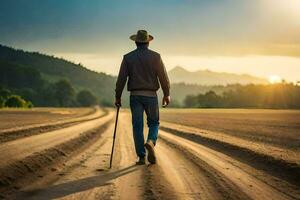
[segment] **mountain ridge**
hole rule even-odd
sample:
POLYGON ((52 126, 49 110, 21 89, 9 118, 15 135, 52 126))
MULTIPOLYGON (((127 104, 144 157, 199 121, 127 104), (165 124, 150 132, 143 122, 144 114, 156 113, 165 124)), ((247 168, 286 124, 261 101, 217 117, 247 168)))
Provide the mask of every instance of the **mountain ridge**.
POLYGON ((268 82, 266 79, 247 74, 239 74, 224 72, 216 72, 208 70, 204 70, 190 71, 181 66, 177 66, 168 71, 171 83, 185 83, 189 84, 210 85, 219 85, 238 84, 242 84, 242 85, 254 83, 252 84, 267 84, 268 82))

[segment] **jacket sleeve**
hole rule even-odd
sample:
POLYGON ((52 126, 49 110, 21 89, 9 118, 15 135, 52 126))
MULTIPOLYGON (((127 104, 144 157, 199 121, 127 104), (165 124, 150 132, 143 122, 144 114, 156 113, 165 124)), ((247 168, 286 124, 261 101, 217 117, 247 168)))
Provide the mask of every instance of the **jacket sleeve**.
POLYGON ((122 95, 123 90, 127 80, 128 74, 128 69, 126 61, 124 57, 123 58, 119 72, 116 84, 115 95, 116 99, 120 99, 122 95))
POLYGON ((157 67, 158 67, 157 71, 157 75, 161 86, 163 91, 164 96, 169 96, 170 94, 170 84, 169 80, 165 67, 161 58, 161 56, 159 56, 159 62, 157 67))

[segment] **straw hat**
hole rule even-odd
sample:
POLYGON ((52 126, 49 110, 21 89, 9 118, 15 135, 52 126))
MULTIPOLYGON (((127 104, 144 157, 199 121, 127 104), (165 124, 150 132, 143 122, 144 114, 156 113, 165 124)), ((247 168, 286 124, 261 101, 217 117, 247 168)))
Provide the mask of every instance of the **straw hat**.
POLYGON ((130 39, 136 42, 146 43, 151 41, 152 39, 153 41, 153 36, 149 35, 147 31, 145 30, 139 30, 138 29, 137 34, 132 35, 131 34, 130 39))

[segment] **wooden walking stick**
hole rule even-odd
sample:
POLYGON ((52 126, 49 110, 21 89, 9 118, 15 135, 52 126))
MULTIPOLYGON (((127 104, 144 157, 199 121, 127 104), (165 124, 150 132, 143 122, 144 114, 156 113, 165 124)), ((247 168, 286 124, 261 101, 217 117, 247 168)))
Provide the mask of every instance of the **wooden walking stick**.
POLYGON ((112 149, 111 153, 110 162, 110 168, 109 166, 110 170, 112 166, 112 162, 114 150, 115 139, 117 127, 118 119, 119 112, 120 106, 117 106, 117 112, 116 116, 115 125, 113 139, 112 149))

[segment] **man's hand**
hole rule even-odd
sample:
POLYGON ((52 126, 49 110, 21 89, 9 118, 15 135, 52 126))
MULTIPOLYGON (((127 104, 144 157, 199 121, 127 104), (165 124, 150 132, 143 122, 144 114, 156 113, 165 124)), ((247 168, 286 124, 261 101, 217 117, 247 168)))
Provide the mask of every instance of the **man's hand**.
POLYGON ((162 106, 165 107, 168 105, 169 105, 170 101, 171 101, 170 96, 164 96, 162 100, 162 106))
POLYGON ((115 99, 115 106, 117 107, 121 107, 121 99, 115 99))

